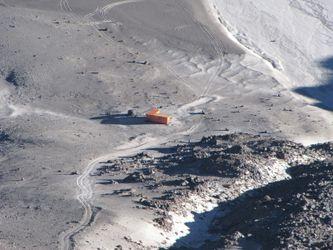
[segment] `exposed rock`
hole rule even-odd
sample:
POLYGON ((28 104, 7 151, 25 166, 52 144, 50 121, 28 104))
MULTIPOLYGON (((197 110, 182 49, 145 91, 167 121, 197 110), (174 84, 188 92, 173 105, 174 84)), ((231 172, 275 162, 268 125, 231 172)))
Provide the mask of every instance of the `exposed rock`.
POLYGON ((245 200, 240 198, 235 200, 230 204, 231 208, 229 213, 214 222, 213 231, 219 235, 220 240, 206 244, 204 248, 211 249, 219 249, 220 246, 229 246, 238 247, 242 245, 239 239, 234 238, 233 235, 240 232, 244 235, 252 235, 247 240, 253 240, 265 249, 333 249, 333 229, 332 225, 333 207, 333 160, 323 161, 319 161, 306 165, 294 166, 289 171, 293 179, 273 183, 257 190, 257 196, 246 198, 245 200))
POLYGON ((170 231, 173 223, 169 216, 170 212, 184 215, 200 206, 204 207, 209 203, 220 203, 221 210, 215 214, 224 214, 228 212, 228 221, 223 218, 215 220, 211 226, 212 232, 219 235, 219 240, 205 244, 205 249, 225 249, 239 247, 245 244, 253 244, 261 246, 265 249, 278 248, 309 248, 313 246, 326 248, 331 247, 332 239, 332 201, 332 170, 330 160, 333 152, 331 143, 305 147, 300 144, 284 140, 278 140, 268 137, 240 133, 220 136, 203 137, 201 141, 181 145, 165 150, 165 154, 157 158, 145 152, 129 157, 108 162, 96 171, 100 176, 122 174, 127 176, 117 179, 123 183, 140 185, 135 195, 125 192, 113 193, 122 196, 127 195, 137 202, 137 207, 154 210, 159 216, 155 220, 158 226, 170 231), (154 192, 152 196, 144 196, 144 189, 154 192), (286 171, 294 178, 289 181, 286 171))

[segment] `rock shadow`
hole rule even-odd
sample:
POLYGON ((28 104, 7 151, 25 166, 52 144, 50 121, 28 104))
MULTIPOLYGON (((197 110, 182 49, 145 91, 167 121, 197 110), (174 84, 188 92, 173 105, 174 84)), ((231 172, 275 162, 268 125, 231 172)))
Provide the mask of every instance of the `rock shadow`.
POLYGON ((261 187, 247 191, 235 199, 219 203, 218 207, 208 212, 194 216, 194 221, 186 224, 190 230, 189 234, 177 240, 171 249, 283 249, 290 245, 297 249, 307 249, 311 248, 326 249, 332 249, 333 243, 331 235, 331 228, 332 222, 330 206, 332 202, 332 191, 333 165, 331 161, 316 161, 306 165, 299 165, 289 168, 288 172, 292 178, 271 183, 261 187), (197 248, 193 243, 198 243, 200 238, 203 245, 197 248), (203 221, 202 216, 209 218, 203 221), (206 232, 212 233, 210 238, 206 232))
POLYGON ((201 213, 193 213, 193 221, 184 224, 189 228, 189 233, 185 236, 178 239, 169 249, 173 250, 198 249, 203 249, 203 244, 209 240, 215 240, 216 235, 210 233, 210 228, 213 221, 217 216, 221 216, 221 211, 219 208, 215 208, 212 210, 207 212, 201 213))
POLYGON ((316 100, 317 102, 313 105, 323 109, 333 111, 333 61, 333 57, 329 57, 319 62, 320 67, 324 69, 325 69, 326 75, 326 79, 324 83, 322 85, 309 87, 301 87, 294 89, 295 92, 302 95, 316 100))

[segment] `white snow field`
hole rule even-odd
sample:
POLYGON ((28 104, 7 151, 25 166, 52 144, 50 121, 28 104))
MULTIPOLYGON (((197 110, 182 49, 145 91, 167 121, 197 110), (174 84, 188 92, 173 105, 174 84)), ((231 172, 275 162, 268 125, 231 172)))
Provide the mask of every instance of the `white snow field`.
POLYGON ((332 90, 333 48, 333 2, 328 0, 259 0, 255 1, 245 0, 208 0, 211 7, 215 9, 217 16, 235 38, 242 44, 250 50, 267 61, 275 68, 288 78, 288 87, 292 90, 309 97, 316 99, 324 108, 333 109, 331 94, 332 90), (329 85, 330 92, 325 91, 325 88, 315 88, 323 85, 329 85))
POLYGON ((213 0, 212 2, 220 13, 222 18, 226 21, 228 27, 234 36, 243 44, 259 55, 270 61, 278 70, 284 70, 295 87, 307 85, 321 84, 322 78, 322 72, 317 69, 321 61, 325 60, 328 56, 333 54, 332 40, 333 38, 333 13, 329 10, 333 8, 333 3, 328 1, 313 1, 291 0, 272 1, 274 0, 244 1, 239 0, 233 1, 223 1, 213 0))

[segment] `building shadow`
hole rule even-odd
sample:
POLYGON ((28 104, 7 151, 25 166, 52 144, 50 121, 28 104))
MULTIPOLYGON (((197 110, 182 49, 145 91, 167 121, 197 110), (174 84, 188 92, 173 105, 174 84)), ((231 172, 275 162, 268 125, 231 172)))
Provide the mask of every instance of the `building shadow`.
POLYGON ((309 87, 302 87, 294 89, 295 92, 302 95, 313 99, 317 102, 313 105, 323 109, 333 111, 333 57, 329 57, 324 60, 320 61, 319 65, 327 72, 325 75, 325 80, 322 85, 309 87))
POLYGON ((103 115, 102 115, 90 118, 92 120, 100 120, 100 123, 103 124, 107 124, 126 125, 140 125, 151 124, 151 123, 147 121, 146 117, 142 116, 132 116, 125 114, 105 114, 103 115))

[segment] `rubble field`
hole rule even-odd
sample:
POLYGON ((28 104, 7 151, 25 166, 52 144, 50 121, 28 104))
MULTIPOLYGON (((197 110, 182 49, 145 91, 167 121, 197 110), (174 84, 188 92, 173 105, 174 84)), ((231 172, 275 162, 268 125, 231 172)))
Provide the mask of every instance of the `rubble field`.
POLYGON ((187 218, 189 214, 196 215, 191 222, 184 220, 189 229, 188 233, 174 232, 181 237, 173 244, 174 249, 194 246, 192 231, 200 231, 200 227, 207 227, 207 233, 202 235, 201 243, 196 237, 197 248, 207 249, 223 249, 238 246, 257 246, 264 249, 281 248, 303 248, 312 247, 332 249, 332 234, 332 143, 318 144, 308 147, 286 140, 279 140, 266 136, 239 133, 227 135, 204 137, 199 142, 190 142, 167 148, 156 148, 131 156, 105 162, 93 174, 98 186, 104 185, 102 196, 118 196, 131 199, 136 209, 152 210, 155 215, 155 226, 160 227, 167 232, 176 231, 179 218, 187 218), (156 157, 156 151, 161 155, 156 157), (205 241, 208 236, 211 241, 205 241))

